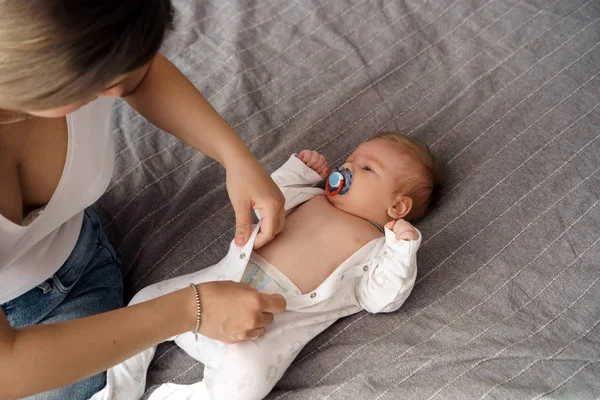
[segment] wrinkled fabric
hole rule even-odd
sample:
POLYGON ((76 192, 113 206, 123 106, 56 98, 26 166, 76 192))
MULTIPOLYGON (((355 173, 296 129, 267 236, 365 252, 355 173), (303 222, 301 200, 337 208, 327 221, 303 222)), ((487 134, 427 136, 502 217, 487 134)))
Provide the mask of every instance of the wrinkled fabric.
MULTIPOLYGON (((359 399, 534 398, 541 395, 559 399, 600 398, 600 337, 599 330, 600 222, 600 143, 598 129, 600 122, 600 2, 593 0, 338 0, 288 1, 224 0, 176 0, 176 30, 167 38, 162 51, 193 81, 271 173, 293 153, 309 148, 325 154, 331 166, 340 165, 350 151, 377 131, 397 130, 423 141, 446 167, 446 181, 431 213, 417 225, 424 238, 419 254, 419 270, 413 294, 397 313, 373 315, 362 313, 339 320, 305 347, 267 398, 271 400, 359 399)), ((226 194, 224 169, 150 124, 121 102, 115 117, 116 170, 110 190, 100 202, 109 234, 122 259, 129 298, 145 286, 214 265, 223 257, 235 232, 235 218, 226 194)), ((200 381, 204 367, 171 343, 159 346, 148 376, 148 393, 165 381, 186 384, 200 381)))

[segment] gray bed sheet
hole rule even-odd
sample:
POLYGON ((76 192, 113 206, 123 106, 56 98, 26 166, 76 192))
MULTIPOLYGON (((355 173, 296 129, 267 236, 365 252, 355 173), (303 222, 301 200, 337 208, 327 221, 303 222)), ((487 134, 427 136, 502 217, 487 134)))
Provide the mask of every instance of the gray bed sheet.
MULTIPOLYGON (((424 141, 447 167, 447 180, 438 202, 429 216, 417 225, 425 237, 419 253, 419 275, 413 294, 398 312, 385 315, 358 314, 341 320, 308 344, 267 399, 596 398, 600 397, 600 173, 600 0, 285 0, 176 0, 176 28, 164 42, 163 51, 192 81, 239 134, 269 171, 277 169, 291 153, 307 148, 322 151, 335 166, 358 144, 378 130, 398 130, 424 141)), ((110 187, 98 205, 105 227, 121 258, 128 299, 146 285, 213 265, 224 255, 234 232, 234 216, 226 194, 224 169, 167 134, 156 129, 124 103, 115 103, 116 170, 110 187)), ((190 383, 201 379, 203 366, 169 343, 160 346, 149 374, 148 393, 161 382, 190 383)))

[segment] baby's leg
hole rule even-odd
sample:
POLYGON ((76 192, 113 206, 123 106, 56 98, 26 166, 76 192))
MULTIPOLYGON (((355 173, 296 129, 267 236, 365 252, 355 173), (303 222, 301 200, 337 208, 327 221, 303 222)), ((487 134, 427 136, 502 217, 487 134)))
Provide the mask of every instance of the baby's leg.
POLYGON ((203 381, 190 385, 182 385, 171 383, 162 385, 151 394, 150 400, 176 399, 180 400, 189 399, 209 400, 231 399, 244 400, 263 399, 271 390, 306 343, 332 323, 328 322, 315 325, 302 326, 291 329, 276 329, 277 322, 271 326, 264 337, 255 341, 246 341, 232 345, 228 345, 201 336, 197 344, 192 333, 180 334, 174 341, 195 359, 201 353, 205 365, 203 381))
MULTIPOLYGON (((157 347, 152 347, 111 368, 107 372, 107 383, 104 389, 94 395, 90 400, 127 400, 138 399, 142 397, 145 391, 147 370, 152 360, 157 347)), ((218 280, 213 268, 209 268, 187 275, 181 276, 151 285, 143 289, 134 296, 129 305, 134 305, 189 286, 191 282, 197 284, 199 283, 218 280)), ((202 362, 202 355, 198 351, 194 357, 202 362)), ((190 287, 190 299, 193 299, 194 293, 190 287)), ((171 338, 167 340, 172 340, 175 338, 171 338)))

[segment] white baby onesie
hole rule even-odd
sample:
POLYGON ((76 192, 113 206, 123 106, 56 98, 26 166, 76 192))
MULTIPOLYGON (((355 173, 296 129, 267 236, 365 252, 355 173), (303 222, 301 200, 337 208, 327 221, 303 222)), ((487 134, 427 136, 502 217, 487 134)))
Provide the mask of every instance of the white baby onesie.
MULTIPOLYGON (((151 394, 150 400, 219 399, 262 399, 268 394, 304 346, 338 319, 364 310, 374 313, 395 311, 403 304, 413 288, 416 275, 416 254, 421 242, 421 233, 416 241, 396 240, 393 232, 385 227, 385 237, 374 239, 348 258, 313 292, 303 294, 292 290, 286 294, 287 310, 275 315, 274 322, 260 339, 227 345, 199 334, 197 343, 193 334, 189 332, 170 338, 192 357, 205 365, 203 381, 191 385, 163 384, 151 394)), ((130 306, 198 283, 221 280, 240 281, 247 267, 260 223, 254 228, 249 242, 241 249, 232 242, 226 256, 217 264, 197 272, 154 284, 141 290, 131 301, 130 306)), ((127 400, 138 399, 144 394, 147 370, 157 347, 153 347, 108 370, 106 387, 93 396, 91 400, 127 400)), ((325 194, 323 190, 314 187, 322 178, 294 155, 271 176, 284 193, 286 214, 312 197, 325 194)))

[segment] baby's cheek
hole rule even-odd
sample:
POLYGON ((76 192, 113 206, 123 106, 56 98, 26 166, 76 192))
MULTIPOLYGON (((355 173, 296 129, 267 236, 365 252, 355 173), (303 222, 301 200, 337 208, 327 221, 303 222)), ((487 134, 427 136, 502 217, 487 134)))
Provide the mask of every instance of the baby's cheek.
POLYGON ((373 192, 363 187, 357 188, 352 194, 352 189, 348 194, 352 196, 347 199, 351 204, 356 213, 362 213, 367 210, 374 207, 376 200, 377 193, 373 193, 373 192))

